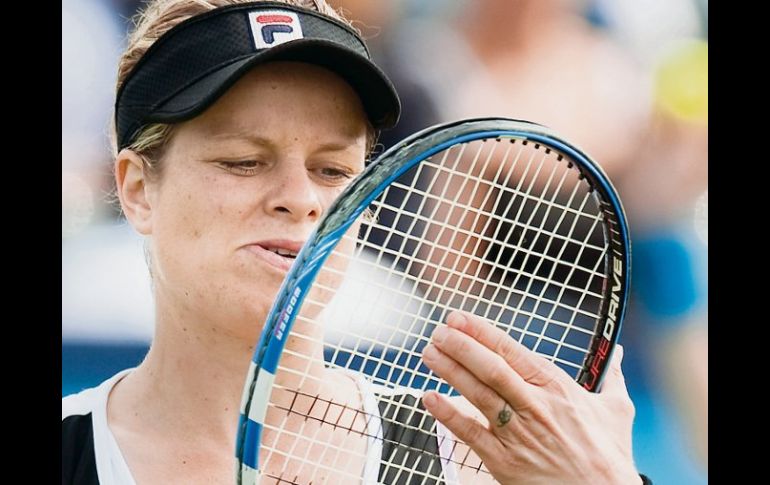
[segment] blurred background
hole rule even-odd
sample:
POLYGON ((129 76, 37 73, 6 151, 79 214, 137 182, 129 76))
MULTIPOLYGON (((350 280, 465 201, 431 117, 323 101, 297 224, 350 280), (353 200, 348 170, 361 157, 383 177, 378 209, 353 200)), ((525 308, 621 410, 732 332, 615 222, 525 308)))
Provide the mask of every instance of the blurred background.
MULTIPOLYGON (((502 116, 536 121, 554 129, 598 159, 616 185, 629 216, 632 240, 632 303, 620 337, 625 351, 624 372, 637 412, 634 428, 634 449, 637 467, 660 485, 708 482, 708 192, 707 188, 708 132, 708 0, 331 0, 367 38, 376 61, 393 79, 404 103, 399 127, 382 135, 378 152, 413 132, 436 123, 477 116, 502 116)), ((112 201, 112 173, 108 138, 117 62, 133 15, 143 2, 135 0, 62 0, 62 396, 93 386, 121 369, 138 364, 147 350, 153 331, 152 299, 142 239, 125 223, 112 201)))

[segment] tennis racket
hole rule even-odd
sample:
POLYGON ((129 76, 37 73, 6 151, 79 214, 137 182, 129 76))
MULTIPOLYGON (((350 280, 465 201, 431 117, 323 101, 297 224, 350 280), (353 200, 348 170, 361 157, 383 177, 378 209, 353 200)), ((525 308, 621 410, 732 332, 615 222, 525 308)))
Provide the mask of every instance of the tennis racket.
POLYGON ((520 120, 492 118, 467 120, 432 127, 409 137, 384 153, 345 189, 321 220, 289 271, 265 324, 245 383, 236 449, 238 483, 336 483, 436 484, 453 482, 462 467, 474 467, 478 473, 487 473, 481 463, 421 406, 420 395, 429 389, 454 397, 459 393, 424 365, 420 356, 434 329, 443 324, 449 311, 460 309, 481 316, 536 352, 551 360, 591 392, 599 389, 619 333, 628 295, 630 243, 622 204, 603 170, 582 151, 543 126, 520 120))

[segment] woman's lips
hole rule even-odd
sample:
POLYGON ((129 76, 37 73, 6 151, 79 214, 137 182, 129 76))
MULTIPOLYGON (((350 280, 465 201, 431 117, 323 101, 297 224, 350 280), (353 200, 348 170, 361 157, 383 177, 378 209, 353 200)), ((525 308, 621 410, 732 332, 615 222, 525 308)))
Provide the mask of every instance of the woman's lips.
POLYGON ((276 252, 290 253, 295 256, 302 247, 302 243, 293 241, 266 241, 247 245, 246 249, 250 252, 269 264, 285 272, 289 270, 294 262, 295 257, 288 255, 281 255, 276 252))

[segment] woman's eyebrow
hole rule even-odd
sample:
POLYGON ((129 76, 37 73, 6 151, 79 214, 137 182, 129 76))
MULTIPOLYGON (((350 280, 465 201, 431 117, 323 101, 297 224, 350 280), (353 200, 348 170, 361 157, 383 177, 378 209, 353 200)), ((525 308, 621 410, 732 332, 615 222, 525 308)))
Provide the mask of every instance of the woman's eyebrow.
POLYGON ((317 152, 342 151, 346 151, 356 147, 356 141, 351 139, 349 142, 328 142, 320 144, 314 151, 317 152))
POLYGON ((269 139, 261 136, 252 132, 242 132, 230 130, 226 131, 213 132, 208 135, 211 138, 222 141, 226 140, 247 141, 254 145, 265 146, 269 148, 273 148, 277 145, 269 139))
MULTIPOLYGON (((210 133, 208 136, 213 139, 221 141, 227 140, 246 141, 256 146, 262 146, 271 149, 277 148, 278 144, 272 140, 251 132, 225 131, 210 133)), ((324 142, 314 147, 313 152, 319 152, 346 151, 356 146, 358 142, 356 137, 349 137, 339 136, 337 140, 324 142)))

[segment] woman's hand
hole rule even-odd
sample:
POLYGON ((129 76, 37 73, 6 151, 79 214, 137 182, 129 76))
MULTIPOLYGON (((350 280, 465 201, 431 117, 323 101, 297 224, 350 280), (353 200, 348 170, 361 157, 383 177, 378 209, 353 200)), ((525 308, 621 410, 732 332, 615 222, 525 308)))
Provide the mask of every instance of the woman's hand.
POLYGON ((454 312, 447 319, 448 327, 438 327, 423 354, 424 362, 436 373, 457 389, 488 420, 486 424, 466 413, 458 403, 433 391, 426 393, 422 401, 429 412, 477 454, 493 477, 503 484, 542 483, 642 484, 633 462, 632 449, 632 424, 635 410, 626 389, 621 369, 622 348, 618 346, 601 392, 590 393, 554 364, 531 351, 483 319, 466 313, 454 312))

